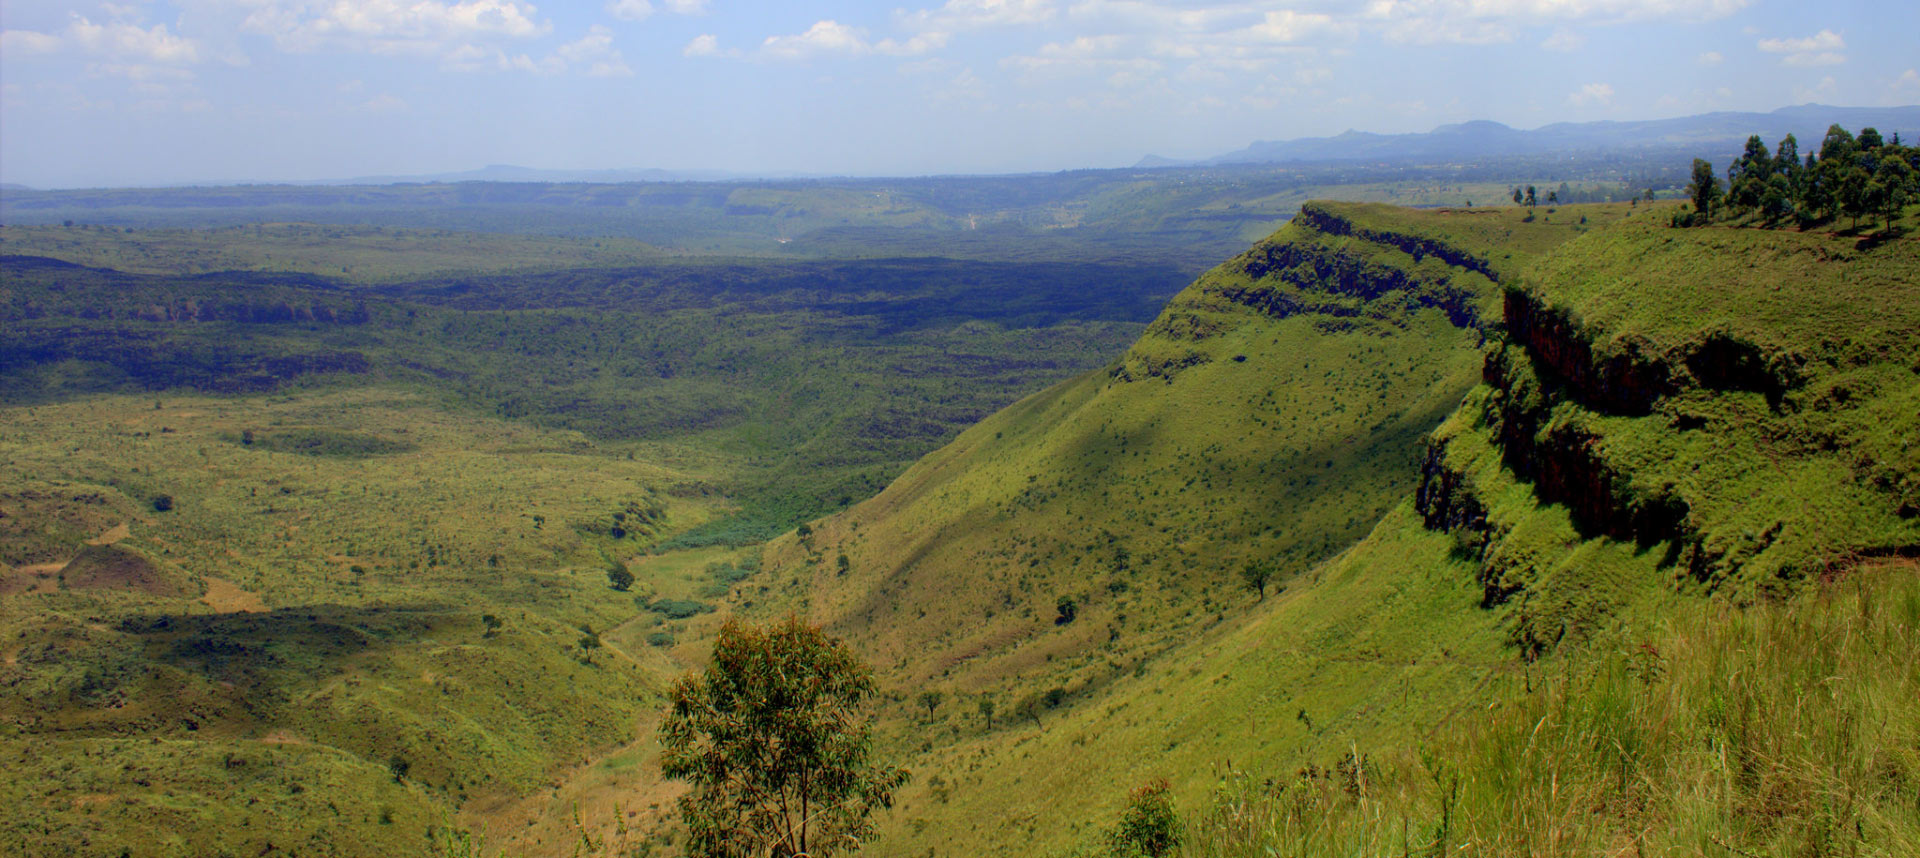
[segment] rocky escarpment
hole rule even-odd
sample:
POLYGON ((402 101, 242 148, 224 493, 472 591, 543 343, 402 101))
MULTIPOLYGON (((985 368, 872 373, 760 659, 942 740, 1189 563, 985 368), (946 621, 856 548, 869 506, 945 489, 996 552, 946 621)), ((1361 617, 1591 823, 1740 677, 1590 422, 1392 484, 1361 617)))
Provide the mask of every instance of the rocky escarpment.
POLYGON ((1503 296, 1503 319, 1509 340, 1523 347, 1542 370, 1591 407, 1608 412, 1636 416, 1650 414, 1659 400, 1690 388, 1725 391, 1740 390, 1763 393, 1776 408, 1786 393, 1804 383, 1806 356, 1769 349, 1727 332, 1713 332, 1663 353, 1644 336, 1625 335, 1604 342, 1604 332, 1588 330, 1563 309, 1549 306, 1537 293, 1512 287, 1503 296))
POLYGON ((1324 204, 1310 202, 1302 206, 1295 220, 1325 234, 1339 236, 1354 236, 1370 242, 1396 248, 1411 256, 1416 262, 1427 256, 1433 256, 1451 266, 1475 272, 1497 283, 1502 277, 1484 254, 1472 253, 1435 238, 1412 235, 1404 232, 1374 229, 1357 225, 1353 219, 1336 212, 1324 204))
POLYGON ((1335 317, 1365 317, 1393 322, 1422 307, 1441 310, 1456 327, 1480 328, 1485 325, 1483 302, 1499 275, 1476 256, 1436 240, 1379 229, 1364 228, 1322 206, 1307 205, 1294 220, 1297 229, 1313 233, 1312 240, 1261 243, 1228 263, 1223 269, 1240 277, 1224 278, 1214 291, 1223 299, 1281 318, 1310 312, 1335 317), (1332 240, 1348 237, 1358 239, 1373 247, 1332 240), (1420 265, 1428 256, 1443 263, 1444 267, 1420 265))
MULTIPOLYGON (((1487 607, 1525 599, 1521 637, 1537 648, 1560 638, 1537 628, 1541 603, 1572 604, 1587 587, 1593 559, 1575 560, 1584 545, 1617 545, 1627 552, 1620 569, 1642 564, 1712 588, 1762 589, 1844 568, 1864 557, 1920 553, 1913 498, 1919 368, 1898 325, 1876 332, 1819 318, 1801 325, 1819 337, 1810 341, 1780 336, 1779 326, 1751 321, 1718 295, 1668 288, 1626 295, 1593 285, 1629 275, 1584 271, 1541 281, 1506 284, 1501 322, 1484 354, 1481 384, 1427 443, 1414 503, 1428 529, 1453 532, 1459 553, 1476 563, 1487 607), (1585 321, 1582 307, 1610 321, 1585 321)), ((1777 301, 1820 300, 1823 286, 1816 280, 1801 286, 1807 298, 1769 287, 1777 301)), ((1698 244, 1706 257, 1717 236, 1659 236, 1662 244, 1698 244)), ((1645 263, 1617 253, 1611 263, 1625 267, 1645 263)), ((1790 319, 1793 305, 1769 310, 1790 319)), ((1687 289, 1724 288, 1724 281, 1687 289)))
POLYGON ((1380 225, 1369 226, 1346 209, 1368 214, 1367 207, 1346 207, 1311 203, 1281 232, 1209 272, 1162 313, 1111 376, 1119 380, 1167 379, 1217 358, 1196 345, 1235 329, 1227 320, 1251 311, 1275 321, 1307 316, 1322 333, 1405 330, 1422 311, 1438 310, 1453 327, 1481 331, 1498 324, 1498 272, 1485 262, 1484 254, 1466 251, 1439 240, 1380 225))

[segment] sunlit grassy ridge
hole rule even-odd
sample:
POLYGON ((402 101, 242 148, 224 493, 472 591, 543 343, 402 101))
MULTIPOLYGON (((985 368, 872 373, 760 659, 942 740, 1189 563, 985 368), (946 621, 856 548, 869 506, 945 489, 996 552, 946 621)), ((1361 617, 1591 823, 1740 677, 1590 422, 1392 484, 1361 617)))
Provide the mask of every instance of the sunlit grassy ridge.
MULTIPOLYGON (((1605 670, 1612 630, 1661 623, 1696 600, 1791 594, 1866 557, 1920 550, 1911 497, 1916 421, 1911 309, 1920 305, 1912 243, 1862 246, 1842 235, 1668 230, 1659 211, 1578 206, 1534 213, 1428 213, 1312 206, 1276 237, 1195 283, 1116 366, 1016 404, 917 465, 877 498, 770 549, 769 558, 810 584, 790 594, 871 652, 901 687, 895 746, 919 762, 925 779, 904 797, 886 852, 969 853, 1016 841, 1034 849, 1094 850, 1128 787, 1165 775, 1186 807, 1201 808, 1230 765, 1243 796, 1266 794, 1262 818, 1345 796, 1373 765, 1411 802, 1398 815, 1302 817, 1216 854, 1384 854, 1433 849, 1439 785, 1461 770, 1504 771, 1494 744, 1420 754, 1454 729, 1482 730, 1484 706, 1552 686, 1563 703, 1618 689, 1549 678, 1605 670), (1258 602, 1235 574, 1247 558, 1280 562, 1285 592, 1258 602), (1410 386, 1395 381, 1397 345, 1429 374, 1410 386), (913 711, 916 688, 948 690, 942 709, 913 711), (1311 450, 1304 472, 1288 466, 1289 448, 1311 450), (1374 353, 1343 364, 1345 343, 1374 353), (993 730, 976 705, 996 703, 993 730), (1291 407, 1262 412, 1267 395, 1291 407)), ((1598 821, 1570 823, 1568 797, 1484 788, 1472 830, 1487 854, 1582 854, 1634 844, 1650 825, 1679 824, 1668 848, 1698 848, 1709 834, 1762 855, 1810 829, 1766 823, 1767 787, 1674 792, 1656 813, 1645 793, 1606 794, 1598 821)), ((1574 752, 1598 730, 1625 743, 1640 711, 1627 707, 1572 726, 1543 765, 1588 772, 1596 763, 1574 752)), ((1885 790, 1854 783, 1859 801, 1826 817, 1895 816, 1911 796, 1904 780, 1885 790)), ((1852 839, 1870 854, 1898 854, 1911 829, 1884 825, 1852 839)), ((1893 747, 1848 726, 1830 734, 1834 754, 1893 747)), ((1775 721, 1747 737, 1759 747, 1791 748, 1794 727, 1775 721)), ((1906 686, 1897 678, 1857 704, 1885 712, 1906 686)), ((1638 759, 1631 766, 1688 768, 1684 761, 1638 759)), ((1645 734, 1647 755, 1677 740, 1645 734)))
MULTIPOLYGON (((1527 217, 1523 211, 1413 211, 1377 206, 1317 204, 1275 236, 1195 281, 1115 365, 1021 401, 925 459, 872 501, 812 525, 810 536, 774 543, 768 561, 796 578, 782 605, 804 600, 816 618, 847 635, 906 687, 934 687, 953 695, 942 724, 985 723, 975 710, 982 695, 995 703, 1000 728, 1068 718, 1099 735, 1111 688, 1141 689, 1137 679, 1196 657, 1188 641, 1237 624, 1256 596, 1238 577, 1246 562, 1274 564, 1280 586, 1360 539, 1415 487, 1422 438, 1478 379, 1483 323, 1498 320, 1501 271, 1515 270, 1532 254, 1627 213, 1591 208, 1592 217, 1527 217)), ((1074 763, 1053 755, 1029 772, 1012 740, 988 739, 982 760, 942 763, 931 770, 952 782, 958 766, 993 766, 965 789, 943 791, 979 813, 954 815, 910 801, 906 816, 948 820, 905 842, 979 849, 1004 834, 963 824, 1032 803, 1106 800, 1089 765, 1134 766, 1185 742, 1162 721, 1144 716, 1135 732, 1074 763), (1048 771, 1044 787, 1031 783, 1032 771, 1048 771)), ((1207 769, 1210 755, 1267 746, 1275 734, 1231 732, 1232 742, 1194 741, 1184 777, 1207 769)), ((1070 832, 1042 827, 1033 836, 1057 846, 1070 832)), ((906 748, 919 728, 901 724, 906 748)), ((1314 710, 1338 707, 1311 695, 1314 710)), ((1056 742, 1052 728, 1031 741, 1056 742)), ((1248 718, 1221 708, 1224 721, 1248 718)))

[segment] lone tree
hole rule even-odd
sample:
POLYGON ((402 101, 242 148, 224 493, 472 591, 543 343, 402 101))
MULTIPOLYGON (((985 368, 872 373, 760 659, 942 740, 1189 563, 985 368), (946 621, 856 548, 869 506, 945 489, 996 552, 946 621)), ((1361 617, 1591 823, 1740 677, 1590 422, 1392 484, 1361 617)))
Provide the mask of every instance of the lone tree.
POLYGON ((908 780, 907 770, 872 764, 865 703, 877 692, 871 670, 845 644, 795 617, 760 628, 730 620, 719 632, 710 667, 679 680, 670 692, 672 708, 662 728, 664 774, 693 785, 678 802, 689 833, 689 854, 711 858, 758 856, 820 858, 859 844, 872 833, 871 811, 891 805, 893 791, 908 780))
POLYGON ((928 717, 930 721, 937 708, 945 699, 945 693, 939 690, 925 690, 918 695, 918 701, 928 712, 928 717))
POLYGON ((1721 188, 1712 165, 1703 159, 1694 159, 1692 171, 1692 180, 1688 188, 1695 210, 1694 221, 1695 225, 1703 225, 1708 222, 1715 204, 1721 195, 1721 188))
POLYGON ((1256 590, 1260 601, 1264 601, 1264 589, 1274 576, 1274 570, 1271 565, 1255 561, 1248 561, 1241 570, 1241 577, 1248 587, 1256 590))

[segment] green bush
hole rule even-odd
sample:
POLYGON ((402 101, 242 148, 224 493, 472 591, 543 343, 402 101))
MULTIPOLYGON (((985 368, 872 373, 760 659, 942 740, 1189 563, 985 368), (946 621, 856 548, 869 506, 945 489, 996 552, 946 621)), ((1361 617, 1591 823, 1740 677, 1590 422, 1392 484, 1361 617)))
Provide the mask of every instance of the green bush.
POLYGON ((713 606, 699 601, 687 599, 663 599, 648 603, 646 609, 670 619, 684 619, 714 610, 713 606))
POLYGON ((1182 825, 1172 802, 1169 783, 1164 779, 1155 779, 1132 791, 1117 827, 1110 834, 1111 854, 1119 858, 1136 858, 1142 856, 1157 858, 1171 854, 1182 842, 1182 825))

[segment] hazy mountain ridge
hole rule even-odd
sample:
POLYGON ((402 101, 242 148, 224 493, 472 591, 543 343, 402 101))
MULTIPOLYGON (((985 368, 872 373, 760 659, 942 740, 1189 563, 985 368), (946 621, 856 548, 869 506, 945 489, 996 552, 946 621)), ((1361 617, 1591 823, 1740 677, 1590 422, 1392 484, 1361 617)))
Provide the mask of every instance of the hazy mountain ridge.
POLYGON ((1748 135, 1758 134, 1770 145, 1792 132, 1805 150, 1815 146, 1828 127, 1836 123, 1848 128, 1876 127, 1888 136, 1898 131, 1909 137, 1920 133, 1920 106, 1856 108, 1808 104, 1763 113, 1719 112, 1667 119, 1557 123, 1522 131, 1488 119, 1445 125, 1426 133, 1380 134, 1352 130, 1330 137, 1254 142, 1242 150, 1195 160, 1170 159, 1149 155, 1135 166, 1146 167, 1341 161, 1473 161, 1487 158, 1623 150, 1679 150, 1710 157, 1738 152, 1748 135))

